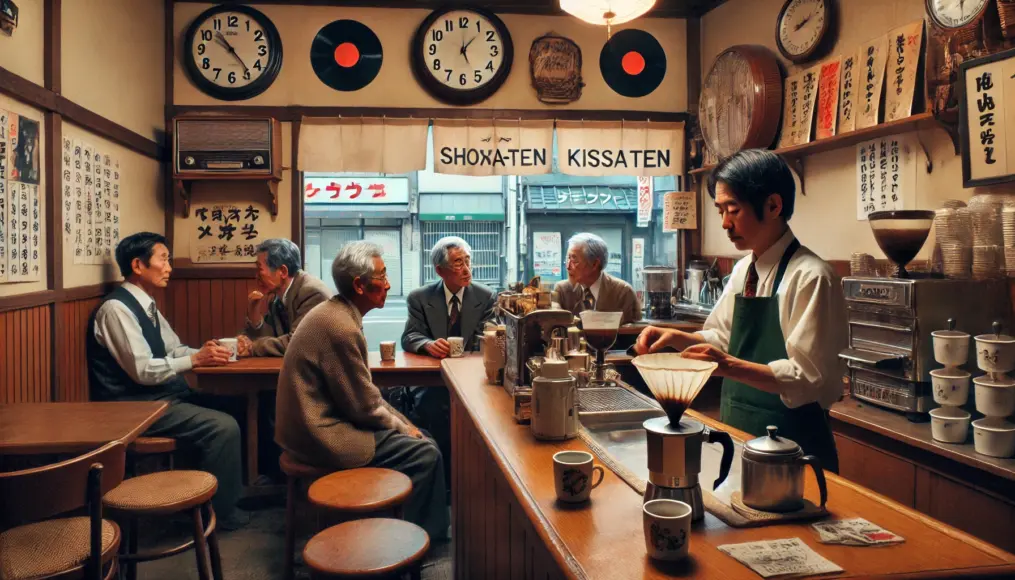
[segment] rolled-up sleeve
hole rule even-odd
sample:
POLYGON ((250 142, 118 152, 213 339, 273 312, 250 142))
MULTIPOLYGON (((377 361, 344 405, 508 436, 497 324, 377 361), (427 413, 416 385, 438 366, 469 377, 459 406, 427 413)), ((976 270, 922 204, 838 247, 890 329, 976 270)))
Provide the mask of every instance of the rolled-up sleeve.
POLYGON ((789 310, 782 312, 781 320, 786 344, 787 358, 771 361, 769 365, 776 379, 784 387, 780 398, 787 407, 796 408, 812 402, 817 402, 826 408, 837 399, 841 388, 838 384, 839 376, 834 376, 839 368, 838 356, 844 332, 839 309, 838 291, 831 276, 819 275, 800 280, 793 291, 789 310))

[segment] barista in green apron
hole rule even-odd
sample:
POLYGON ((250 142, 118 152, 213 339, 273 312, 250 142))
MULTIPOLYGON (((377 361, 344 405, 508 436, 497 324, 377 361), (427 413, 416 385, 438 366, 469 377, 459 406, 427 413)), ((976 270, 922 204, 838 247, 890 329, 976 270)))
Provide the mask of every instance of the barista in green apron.
POLYGON ((836 356, 844 336, 838 289, 830 266, 801 245, 785 223, 792 214, 795 190, 792 174, 782 159, 767 150, 744 150, 719 164, 710 176, 709 189, 723 218, 723 226, 738 249, 752 251, 738 266, 700 334, 650 327, 640 334, 636 347, 639 353, 656 352, 668 346, 682 350, 685 357, 718 362, 715 375, 724 377, 721 396, 720 421, 756 436, 765 435, 767 425, 778 425, 780 434, 797 442, 807 454, 817 455, 825 469, 837 471, 838 459, 825 408, 840 394, 841 368, 836 356), (769 296, 759 296, 762 283, 771 280, 769 296))

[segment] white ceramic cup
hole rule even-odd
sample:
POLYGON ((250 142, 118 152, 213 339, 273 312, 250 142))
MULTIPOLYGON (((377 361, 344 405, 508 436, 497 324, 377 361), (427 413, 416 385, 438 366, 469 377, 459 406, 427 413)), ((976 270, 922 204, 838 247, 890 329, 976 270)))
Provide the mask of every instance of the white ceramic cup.
POLYGON ((996 418, 983 418, 973 421, 974 441, 974 449, 978 453, 992 457, 1006 458, 1015 456, 1015 424, 996 418))
POLYGON ((657 560, 670 561, 682 560, 688 556, 691 531, 692 507, 686 503, 677 500, 667 499, 657 499, 646 502, 643 506, 643 526, 647 552, 650 557, 657 560))
POLYGON ((994 373, 1005 373, 1015 370, 1015 338, 1005 335, 983 334, 975 337, 977 360, 978 367, 985 372, 994 373))
POLYGON ((217 340, 218 344, 224 347, 229 349, 231 352, 230 361, 236 361, 238 358, 238 340, 235 338, 222 338, 217 340))
POLYGON ((459 357, 463 356, 464 352, 464 339, 461 337, 449 337, 447 340, 450 346, 450 357, 459 357))
POLYGON ((395 341, 381 341, 380 344, 380 356, 382 361, 393 361, 395 357, 395 341))
POLYGON ((961 406, 967 402, 971 375, 967 371, 951 368, 931 370, 932 388, 934 401, 940 405, 953 406, 961 406))
POLYGON ((957 367, 967 363, 969 351, 970 335, 963 332, 951 330, 940 330, 931 332, 935 360, 944 366, 957 367))
POLYGON ((975 386, 975 406, 977 411, 988 417, 1006 417, 1015 412, 1015 380, 1004 377, 995 380, 988 375, 973 378, 975 386))
POLYGON ((938 441, 948 443, 965 443, 967 436, 971 415, 966 411, 956 407, 941 407, 933 409, 929 412, 931 418, 932 438, 938 441))
POLYGON ((580 503, 588 500, 592 489, 599 486, 602 482, 604 475, 604 471, 602 467, 593 463, 593 454, 582 451, 562 451, 554 454, 553 458, 554 480, 557 497, 559 501, 567 503, 580 503), (598 480, 593 482, 595 471, 599 474, 598 480))

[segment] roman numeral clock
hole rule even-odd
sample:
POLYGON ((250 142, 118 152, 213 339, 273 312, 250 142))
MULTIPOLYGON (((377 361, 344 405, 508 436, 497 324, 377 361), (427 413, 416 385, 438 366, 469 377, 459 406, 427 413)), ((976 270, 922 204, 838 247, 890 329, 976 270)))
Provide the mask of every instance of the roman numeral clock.
POLYGON ((208 9, 199 15, 187 29, 182 51, 185 68, 195 85, 206 94, 221 100, 239 100, 251 98, 265 91, 273 82, 279 73, 282 62, 282 43, 277 29, 267 16, 255 9, 243 4, 222 4, 208 9))
POLYGON ((412 41, 410 58, 414 75, 427 92, 440 101, 455 105, 471 105, 487 99, 501 87, 509 75, 513 60, 513 44, 506 26, 495 14, 481 8, 454 6, 435 10, 419 26, 412 41))

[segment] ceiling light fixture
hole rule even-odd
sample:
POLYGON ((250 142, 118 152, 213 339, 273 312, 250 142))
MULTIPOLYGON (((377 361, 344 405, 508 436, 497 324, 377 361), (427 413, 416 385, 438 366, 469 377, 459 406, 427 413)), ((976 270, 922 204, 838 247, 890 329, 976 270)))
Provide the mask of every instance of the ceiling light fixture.
POLYGON ((560 0, 560 9, 588 23, 606 26, 608 39, 611 34, 611 26, 631 21, 647 13, 655 5, 655 0, 560 0))

